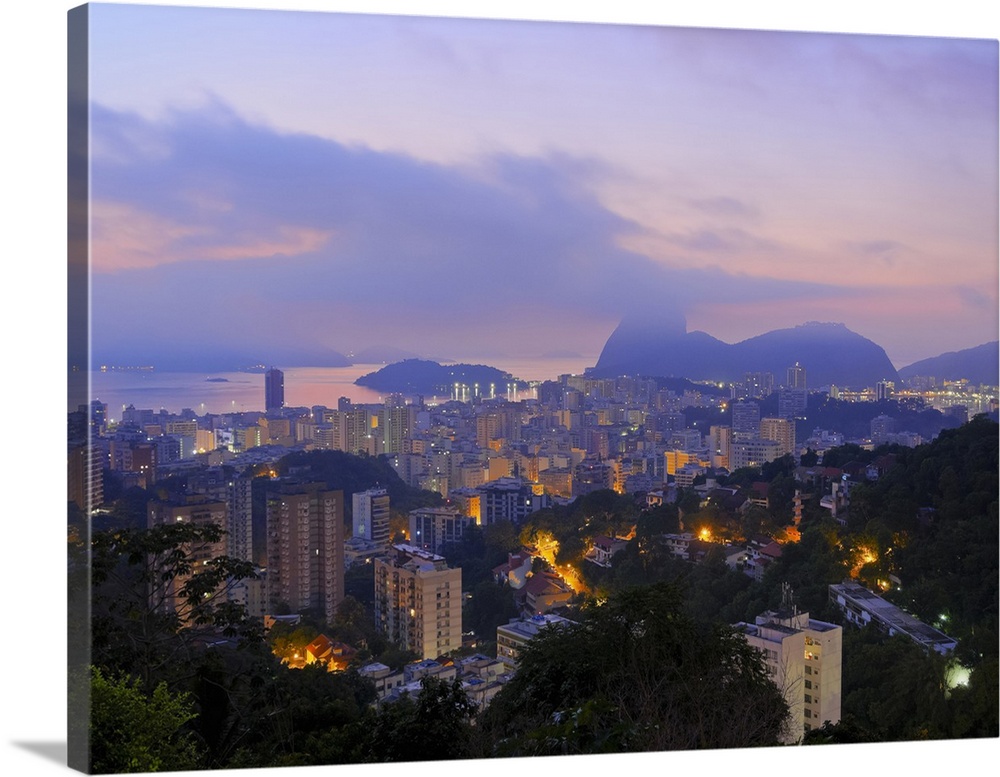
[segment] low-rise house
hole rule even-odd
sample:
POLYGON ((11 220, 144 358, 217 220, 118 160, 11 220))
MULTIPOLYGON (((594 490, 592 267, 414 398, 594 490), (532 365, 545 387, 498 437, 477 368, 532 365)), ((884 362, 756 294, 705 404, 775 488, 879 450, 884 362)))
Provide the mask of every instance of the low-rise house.
POLYGON ((627 547, 629 541, 623 538, 611 537, 603 535, 594 536, 593 545, 584 557, 588 561, 604 568, 610 568, 611 564, 611 560, 613 556, 627 547))
POLYGON ((744 563, 744 572, 755 580, 761 581, 768 567, 782 556, 781 546, 775 540, 765 537, 756 537, 751 540, 747 547, 747 554, 744 563))
POLYGON ((420 661, 409 664, 403 667, 404 679, 406 684, 417 682, 426 677, 436 677, 444 681, 454 680, 458 676, 458 671, 454 664, 446 664, 430 659, 420 661))
POLYGON ((488 680, 473 676, 462 678, 461 682, 463 690, 470 701, 475 704, 480 711, 484 709, 492 700, 504 685, 496 680, 488 680))
POLYGON ((269 631, 276 624, 283 624, 289 626, 295 626, 299 624, 302 618, 301 614, 285 615, 272 615, 266 614, 263 619, 265 632, 269 631))
POLYGON ((846 579, 842 584, 830 584, 829 589, 829 598, 841 611, 852 624, 863 627, 871 624, 884 633, 891 636, 901 634, 906 636, 927 651, 933 650, 943 655, 948 655, 954 651, 958 644, 957 640, 928 625, 859 584, 846 579))
POLYGON ((688 556, 688 549, 690 544, 694 539, 694 535, 688 531, 684 533, 671 533, 660 535, 661 540, 666 548, 675 556, 682 559, 687 560, 688 556))
POLYGON ((321 662, 326 663, 332 654, 332 641, 324 635, 319 635, 305 648, 306 656, 306 663, 309 664, 321 662))
POLYGON ((331 640, 324 635, 320 635, 306 647, 306 664, 323 663, 332 671, 346 669, 357 653, 356 649, 342 642, 331 640))
POLYGON ((522 550, 517 553, 509 553, 507 562, 496 567, 492 570, 494 581, 501 585, 506 584, 517 591, 522 588, 527 581, 532 565, 532 557, 526 550, 522 550))
POLYGON ((344 548, 345 569, 361 564, 370 563, 375 558, 385 553, 385 544, 355 536, 346 540, 344 548))
POLYGON ((398 670, 394 671, 387 665, 377 662, 373 662, 361 667, 358 671, 361 676, 371 680, 374 684, 377 696, 379 700, 383 699, 396 689, 404 685, 405 680, 403 671, 398 670))
POLYGON ((735 488, 716 487, 706 491, 702 501, 702 506, 713 505, 730 514, 734 514, 745 511, 749 503, 746 493, 735 488))
POLYGON ((533 614, 543 614, 569 603, 574 594, 573 590, 558 574, 548 571, 540 571, 531 575, 519 593, 523 595, 523 602, 522 606, 533 614))
POLYGON ((663 504, 675 504, 677 500, 677 494, 678 490, 675 484, 669 484, 660 489, 649 491, 646 495, 646 505, 651 508, 659 506, 663 504))
POLYGON ((769 483, 765 481, 757 481, 752 483, 749 495, 749 500, 751 504, 765 508, 769 508, 769 496, 768 498, 769 483))
POLYGON ((507 671, 515 671, 520 654, 526 644, 545 628, 559 628, 569 625, 575 625, 573 621, 554 614, 545 614, 513 619, 506 624, 497 627, 497 659, 502 662, 507 671))

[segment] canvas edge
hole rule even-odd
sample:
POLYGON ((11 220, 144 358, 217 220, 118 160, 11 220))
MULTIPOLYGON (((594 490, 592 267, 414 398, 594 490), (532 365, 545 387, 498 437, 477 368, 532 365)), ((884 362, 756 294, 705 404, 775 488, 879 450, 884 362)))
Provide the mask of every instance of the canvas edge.
MULTIPOLYGON (((83 440, 70 440, 67 432, 68 466, 67 477, 71 480, 74 464, 86 479, 90 479, 93 466, 89 386, 90 340, 89 257, 89 6, 81 5, 67 11, 67 345, 68 349, 67 380, 68 407, 86 407, 84 423, 87 432, 83 440)), ((90 681, 89 676, 91 633, 89 546, 91 504, 85 496, 83 525, 71 525, 72 503, 68 501, 67 537, 76 530, 76 542, 67 542, 67 767, 86 773, 90 773, 90 681)))

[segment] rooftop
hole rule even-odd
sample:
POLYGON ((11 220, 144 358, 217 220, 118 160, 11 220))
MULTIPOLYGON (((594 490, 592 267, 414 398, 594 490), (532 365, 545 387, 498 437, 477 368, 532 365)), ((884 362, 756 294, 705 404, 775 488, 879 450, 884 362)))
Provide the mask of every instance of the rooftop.
POLYGON ((858 584, 850 581, 846 581, 840 584, 830 584, 829 589, 832 594, 837 594, 856 605, 893 630, 905 634, 918 643, 926 647, 933 648, 939 652, 950 652, 957 644, 957 640, 930 626, 869 590, 858 584))

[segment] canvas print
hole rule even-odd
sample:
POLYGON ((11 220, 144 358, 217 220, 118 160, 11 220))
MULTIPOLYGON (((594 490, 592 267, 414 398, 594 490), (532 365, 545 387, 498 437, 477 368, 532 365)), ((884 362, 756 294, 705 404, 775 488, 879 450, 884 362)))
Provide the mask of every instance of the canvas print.
POLYGON ((861 744, 998 737, 998 41, 987 39, 786 32, 93 3, 69 12, 69 356, 68 373, 69 765, 83 772, 111 773, 468 760, 592 754, 805 747, 811 762, 861 744))

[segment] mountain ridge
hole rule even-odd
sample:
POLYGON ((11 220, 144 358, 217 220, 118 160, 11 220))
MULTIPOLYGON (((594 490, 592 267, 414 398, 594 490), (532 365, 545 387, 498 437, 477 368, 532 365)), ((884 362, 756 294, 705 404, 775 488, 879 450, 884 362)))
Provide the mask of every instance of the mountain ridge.
POLYGON ((1000 381, 1000 341, 995 340, 970 348, 948 352, 914 362, 898 371, 901 378, 905 379, 920 375, 933 376, 941 380, 953 380, 966 379, 974 384, 997 385, 1000 381))
POLYGON ((740 382, 748 372, 771 372, 780 383, 787 369, 797 363, 806 369, 808 386, 834 385, 845 387, 867 387, 881 380, 897 381, 899 376, 884 350, 874 342, 850 330, 844 323, 808 322, 794 327, 774 330, 731 344, 700 331, 687 332, 674 315, 659 320, 632 316, 624 318, 608 339, 595 367, 589 372, 598 378, 624 374, 642 374, 654 376, 680 376, 695 380, 740 382))

